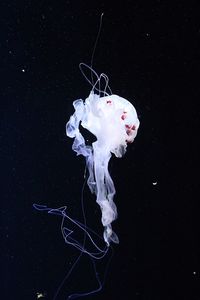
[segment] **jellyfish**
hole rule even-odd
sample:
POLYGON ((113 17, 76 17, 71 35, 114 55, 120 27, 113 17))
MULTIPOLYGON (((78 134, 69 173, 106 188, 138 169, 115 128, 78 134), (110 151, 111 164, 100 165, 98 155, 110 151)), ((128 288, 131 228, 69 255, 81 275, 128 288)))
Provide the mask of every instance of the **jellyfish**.
MULTIPOLYGON (((108 246, 110 242, 119 243, 118 235, 112 230, 112 223, 117 217, 117 209, 113 199, 115 194, 115 187, 108 169, 108 165, 113 153, 117 157, 121 157, 125 154, 128 143, 132 143, 137 135, 137 131, 139 126, 139 122, 135 108, 129 101, 117 95, 113 94, 110 95, 104 91, 101 97, 101 90, 98 89, 98 93, 95 93, 96 83, 88 96, 85 100, 79 99, 74 101, 73 104, 75 111, 66 124, 66 132, 67 136, 74 139, 72 149, 79 155, 83 155, 86 160, 86 164, 89 174, 87 182, 91 192, 96 195, 96 201, 100 208, 102 216, 101 219, 104 229, 103 238, 108 246), (79 129, 81 126, 88 130, 96 137, 96 141, 91 144, 93 145, 86 145, 85 140, 79 129)), ((105 73, 98 76, 97 74, 97 82, 104 78, 105 73)))
POLYGON ((114 196, 116 192, 114 184, 108 169, 110 160, 113 154, 120 159, 126 152, 127 145, 133 142, 136 136, 140 123, 134 106, 127 100, 119 96, 112 93, 107 75, 103 73, 99 75, 88 65, 81 63, 79 66, 82 74, 92 87, 88 97, 84 100, 80 99, 73 101, 74 111, 66 125, 66 132, 67 136, 73 139, 72 149, 79 155, 84 156, 88 172, 87 183, 90 190, 95 196, 101 211, 101 220, 103 227, 103 234, 100 235, 87 226, 86 218, 84 210, 83 198, 83 193, 85 185, 84 181, 81 197, 81 202, 83 222, 72 218, 69 214, 67 206, 62 206, 58 208, 51 208, 46 205, 37 204, 33 204, 34 208, 40 211, 46 211, 50 214, 61 216, 61 232, 65 243, 74 247, 79 251, 79 255, 58 288, 53 300, 55 300, 60 292, 66 281, 80 260, 84 253, 91 259, 93 268, 98 285, 98 287, 86 292, 70 294, 68 299, 72 299, 93 294, 101 290, 105 280, 107 265, 105 268, 105 273, 102 280, 99 277, 96 267, 96 261, 101 261, 109 252, 109 248, 112 252, 111 242, 115 243, 119 243, 119 238, 112 228, 112 223, 117 217, 117 208, 114 202, 114 196), (95 136, 96 140, 90 145, 87 144, 81 131, 81 127, 87 130, 95 136), (86 75, 86 71, 90 71, 90 77, 86 75), (81 234, 82 238, 77 238, 81 234))

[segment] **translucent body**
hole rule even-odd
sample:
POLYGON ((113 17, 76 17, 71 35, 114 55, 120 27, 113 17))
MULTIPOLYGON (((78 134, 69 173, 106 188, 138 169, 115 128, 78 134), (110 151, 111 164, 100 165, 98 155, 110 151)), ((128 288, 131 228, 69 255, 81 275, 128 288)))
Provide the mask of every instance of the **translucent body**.
MULTIPOLYGON (((115 193, 115 189, 113 181, 109 173, 108 168, 109 161, 113 153, 116 157, 120 157, 125 154, 128 143, 132 143, 137 134, 139 123, 136 111, 132 104, 124 98, 112 94, 109 84, 109 80, 107 75, 103 73, 99 75, 88 65, 82 63, 79 65, 81 73, 92 87, 91 92, 86 100, 75 100, 73 104, 75 111, 66 125, 66 130, 67 136, 74 139, 72 149, 79 155, 83 155, 86 160, 86 164, 89 174, 87 181, 90 191, 96 195, 96 200, 101 210, 104 229, 103 237, 87 226, 85 210, 84 191, 86 181, 84 181, 81 194, 81 206, 83 223, 71 217, 67 206, 63 206, 56 208, 51 208, 46 205, 34 204, 34 208, 39 211, 45 211, 49 214, 61 217, 61 223, 60 227, 63 238, 66 244, 72 246, 80 253, 71 266, 66 275, 60 283, 53 299, 56 300, 67 282, 69 278, 84 255, 90 258, 92 267, 96 280, 96 285, 92 288, 88 290, 76 292, 69 291, 69 295, 67 299, 74 299, 94 294, 100 291, 104 284, 110 260, 111 260, 113 250, 111 242, 118 243, 119 239, 112 229, 112 223, 117 217, 117 209, 113 200, 115 193), (80 131, 80 125, 96 136, 96 141, 90 145, 86 145, 85 140, 80 131), (100 277, 97 266, 97 262, 104 264, 104 259, 108 260, 100 277), (89 70, 90 76, 85 75, 89 70)), ((68 199, 68 207, 70 207, 70 199, 68 199)))
POLYGON ((108 164, 112 153, 117 157, 124 155, 126 151, 127 143, 132 143, 137 134, 139 123, 136 111, 132 104, 125 99, 116 95, 108 95, 101 97, 92 90, 88 98, 84 101, 80 99, 73 102, 75 111, 66 125, 66 132, 69 137, 74 138, 72 149, 79 155, 83 155, 86 159, 87 167, 89 172, 88 185, 92 193, 96 193, 96 200, 101 209, 102 215, 102 223, 104 227, 104 239, 108 246, 111 241, 117 243, 119 242, 117 235, 113 232, 111 224, 117 217, 117 209, 113 199, 115 192, 114 184, 108 170, 108 164), (80 124, 96 136, 97 140, 90 146, 85 144, 85 140, 79 129, 80 124))

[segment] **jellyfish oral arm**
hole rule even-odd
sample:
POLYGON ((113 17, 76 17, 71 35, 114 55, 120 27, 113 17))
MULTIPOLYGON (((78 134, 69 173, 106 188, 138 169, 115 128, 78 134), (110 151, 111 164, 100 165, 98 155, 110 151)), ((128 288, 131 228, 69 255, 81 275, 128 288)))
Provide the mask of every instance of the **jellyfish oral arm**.
POLYGON ((102 216, 101 220, 104 227, 104 241, 108 244, 112 241, 119 244, 119 240, 116 234, 112 230, 111 224, 117 217, 117 209, 115 204, 113 200, 115 193, 115 189, 113 181, 109 173, 108 168, 108 164, 111 157, 111 152, 101 151, 103 150, 99 147, 98 142, 93 143, 94 167, 94 171, 96 183, 96 200, 100 207, 101 208, 102 216))

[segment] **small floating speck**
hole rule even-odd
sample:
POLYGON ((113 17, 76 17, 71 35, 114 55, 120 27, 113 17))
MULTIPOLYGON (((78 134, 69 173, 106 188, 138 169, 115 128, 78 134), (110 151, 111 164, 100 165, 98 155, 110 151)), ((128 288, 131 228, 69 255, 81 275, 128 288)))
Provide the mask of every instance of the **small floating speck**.
POLYGON ((193 271, 193 275, 196 275, 198 273, 195 271, 193 271))
POLYGON ((38 293, 35 295, 37 295, 37 299, 45 298, 46 294, 44 291, 44 293, 40 292, 36 292, 38 293))

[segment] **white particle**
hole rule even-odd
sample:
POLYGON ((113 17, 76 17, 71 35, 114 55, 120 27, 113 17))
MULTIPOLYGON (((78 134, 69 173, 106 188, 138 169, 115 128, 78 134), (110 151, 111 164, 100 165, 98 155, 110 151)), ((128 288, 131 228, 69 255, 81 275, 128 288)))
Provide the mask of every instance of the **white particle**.
POLYGON ((193 275, 196 275, 198 273, 195 271, 194 270, 193 275))

